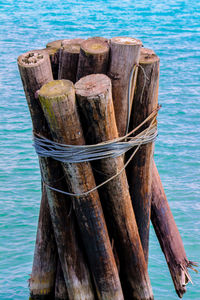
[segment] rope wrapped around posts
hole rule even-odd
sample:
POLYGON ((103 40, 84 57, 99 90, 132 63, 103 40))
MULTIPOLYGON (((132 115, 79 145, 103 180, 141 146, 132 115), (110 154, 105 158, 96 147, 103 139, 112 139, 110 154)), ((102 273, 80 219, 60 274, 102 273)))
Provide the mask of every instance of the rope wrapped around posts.
POLYGON ((157 124, 155 121, 158 111, 161 108, 158 106, 144 121, 133 130, 124 136, 108 141, 92 145, 71 145, 59 143, 53 141, 36 134, 33 135, 33 145, 38 156, 43 157, 50 157, 58 161, 66 163, 75 163, 86 162, 106 158, 113 158, 122 155, 134 147, 136 147, 135 151, 132 154, 129 159, 121 170, 107 180, 90 190, 86 192, 82 193, 71 193, 57 189, 49 185, 43 180, 44 184, 50 189, 70 196, 80 196, 87 195, 95 190, 96 190, 115 178, 121 174, 130 162, 140 147, 142 145, 147 144, 152 142, 156 139, 157 135, 157 124), (148 128, 144 130, 139 134, 133 136, 131 135, 150 120, 152 120, 148 128))

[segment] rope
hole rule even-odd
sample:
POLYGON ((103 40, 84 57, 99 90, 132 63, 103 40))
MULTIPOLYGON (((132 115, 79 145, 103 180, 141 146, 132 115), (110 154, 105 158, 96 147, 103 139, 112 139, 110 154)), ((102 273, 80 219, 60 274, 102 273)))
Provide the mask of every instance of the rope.
POLYGON ((72 193, 63 191, 52 187, 45 182, 43 178, 42 179, 44 183, 49 189, 66 195, 75 197, 86 196, 92 192, 103 186, 118 176, 123 172, 138 150, 141 145, 149 143, 154 141, 157 135, 156 117, 159 109, 158 107, 138 126, 130 132, 123 137, 118 138, 113 140, 93 145, 69 145, 57 143, 43 137, 35 134, 33 138, 34 142, 33 146, 34 146, 37 154, 42 157, 50 157, 56 160, 66 163, 74 163, 83 162, 100 159, 111 157, 113 158, 121 155, 137 145, 136 148, 130 157, 121 170, 111 177, 97 186, 86 192, 80 193, 72 193), (129 137, 151 119, 152 120, 148 128, 144 130, 139 134, 134 137, 129 137), (128 141, 124 142, 122 141, 128 139, 128 141), (77 157, 78 154, 81 157, 77 157))

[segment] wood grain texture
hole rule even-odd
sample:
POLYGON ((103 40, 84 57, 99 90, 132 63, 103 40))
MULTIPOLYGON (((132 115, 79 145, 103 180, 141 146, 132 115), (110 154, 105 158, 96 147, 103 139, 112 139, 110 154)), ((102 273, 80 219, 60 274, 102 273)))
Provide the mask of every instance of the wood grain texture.
POLYGON ((156 166, 154 161, 152 171, 153 175, 152 188, 151 218, 151 220, 153 225, 158 239, 162 250, 165 256, 172 279, 177 293, 181 299, 186 291, 186 285, 189 281, 187 268, 191 268, 190 267, 195 264, 188 260, 180 234, 174 219, 166 197, 162 183, 156 166))
MULTIPOLYGON (((133 210, 125 171, 125 169, 120 175, 108 183, 100 189, 101 201, 102 202, 111 238, 113 238, 116 247, 120 262, 120 271, 123 284, 125 299, 153 299, 151 287, 141 243, 133 210)), ((100 74, 94 74, 81 78, 75 85, 82 123, 84 129, 86 140, 88 144, 94 144, 111 140, 118 137, 118 133, 115 120, 114 109, 112 100, 111 81, 106 75, 100 74)), ((123 157, 103 159, 96 161, 94 169, 101 174, 100 178, 101 182, 105 181, 118 172, 124 167, 123 157)))
POLYGON ((63 273, 61 265, 59 260, 58 259, 56 275, 55 288, 55 300, 69 300, 68 295, 67 289, 63 273))
MULTIPOLYGON (((93 293, 88 269, 77 238, 73 214, 68 215, 71 208, 71 200, 55 192, 47 190, 47 197, 57 245, 60 260, 62 264, 63 271, 71 300, 78 299, 93 299, 93 293)), ((34 132, 51 139, 50 131, 39 102, 37 98, 37 91, 46 83, 53 80, 51 68, 48 54, 44 51, 32 51, 22 55, 18 59, 18 64, 24 88, 32 119, 34 132)), ((36 297, 43 299, 44 294, 43 290, 43 286, 50 285, 50 290, 54 292, 55 274, 56 269, 55 262, 51 255, 47 255, 39 250, 42 247, 47 247, 46 244, 50 243, 49 247, 49 251, 53 251, 55 244, 51 245, 55 240, 48 240, 48 236, 43 236, 43 241, 39 242, 45 246, 36 244, 37 253, 41 254, 41 258, 37 256, 37 261, 34 261, 33 265, 38 265, 34 269, 38 268, 38 273, 31 276, 31 282, 37 283, 37 286, 34 285, 34 289, 43 291, 36 297), (45 281, 41 281, 40 276, 46 271, 45 281), (52 280, 52 268, 54 271, 54 280, 52 280), (51 269, 51 273, 47 271, 51 269)), ((39 159, 42 176, 48 184, 54 184, 57 188, 64 189, 65 185, 61 179, 64 177, 62 168, 57 161, 41 157, 39 159)), ((50 217, 47 211, 42 209, 43 218, 47 222, 50 217)), ((31 286, 30 287, 31 294, 33 294, 31 286)), ((45 290, 45 295, 49 294, 45 290)), ((38 232, 42 231, 39 227, 38 232)), ((43 226, 40 222, 39 225, 43 226)))
POLYGON ((59 62, 59 66, 58 79, 67 79, 75 83, 76 79, 77 68, 78 64, 80 49, 81 43, 85 40, 81 39, 73 39, 71 40, 65 40, 63 41, 63 45, 60 50, 59 62))
MULTIPOLYGON (((99 299, 123 299, 123 297, 117 269, 109 239, 107 230, 99 197, 98 192, 94 191, 88 195, 73 198, 73 206, 78 222, 91 270, 93 275, 97 293, 99 299)), ((50 82, 42 87, 39 93, 39 98, 53 137, 54 141, 67 144, 78 145, 82 145, 85 143, 76 107, 75 96, 75 91, 72 82, 64 80, 50 82)), ((88 191, 95 186, 95 182, 90 164, 86 162, 84 163, 63 163, 62 165, 64 170, 69 191, 73 193, 80 193, 88 191)))
MULTIPOLYGON (((146 262, 148 262, 149 234, 151 199, 152 168, 154 146, 154 142, 141 146, 127 168, 127 173, 132 201, 137 223, 140 236, 145 256, 146 262)), ((130 131, 136 127, 149 116, 152 111, 157 108, 158 102, 159 72, 159 59, 154 53, 146 55, 147 50, 142 47, 140 59, 140 67, 138 71, 135 92, 133 102, 130 126, 130 131)), ((149 121, 136 133, 140 132, 149 126, 151 121, 149 121)))
POLYGON ((126 128, 127 124, 128 104, 128 92, 129 80, 132 70, 135 65, 139 63, 140 50, 142 45, 141 41, 133 38, 125 37, 114 37, 109 41, 110 49, 110 62, 109 66, 108 75, 112 82, 112 93, 114 106, 115 110, 115 114, 117 115, 116 119, 119 136, 125 135, 126 128))
POLYGON ((101 73, 106 74, 108 66, 109 52, 109 48, 108 43, 103 40, 96 37, 97 38, 88 38, 90 39, 84 41, 81 45, 79 59, 77 73, 76 79, 78 80, 83 77, 90 74, 94 74, 101 73))

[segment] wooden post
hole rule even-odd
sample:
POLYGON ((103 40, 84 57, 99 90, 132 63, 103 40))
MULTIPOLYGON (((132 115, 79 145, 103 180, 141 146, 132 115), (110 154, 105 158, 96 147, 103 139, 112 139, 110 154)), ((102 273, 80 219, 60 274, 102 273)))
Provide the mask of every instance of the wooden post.
POLYGON ((96 38, 93 39, 91 38, 82 43, 81 45, 79 58, 77 74, 76 78, 78 80, 83 77, 90 74, 94 74, 101 73, 106 74, 108 66, 109 52, 109 45, 100 39, 96 38))
POLYGON ((42 190, 42 195, 38 225, 36 241, 34 254, 34 258, 33 263, 31 276, 29 280, 30 299, 52 299, 54 295, 55 276, 57 261, 57 250, 54 235, 50 214, 49 210, 48 201, 44 186, 42 190))
POLYGON ((55 300, 67 300, 69 299, 64 277, 61 265, 59 260, 58 260, 56 276, 55 289, 55 300))
MULTIPOLYGON (((133 210, 125 171, 125 169, 120 175, 105 185, 100 191, 102 201, 108 225, 112 224, 112 228, 110 228, 111 236, 114 237, 114 242, 119 256, 121 277, 124 284, 124 291, 125 299, 153 299, 151 287, 141 243, 133 210)), ((117 138, 118 134, 115 120, 113 103, 112 100, 111 81, 106 75, 100 74, 92 75, 80 79, 76 84, 76 93, 82 117, 82 124, 85 129, 86 140, 89 144, 93 144, 103 142, 117 138)), ((124 166, 123 157, 103 159, 95 163, 95 167, 102 175, 102 182, 119 172, 124 166)))
MULTIPOLYGON (((74 208, 84 244, 91 270, 94 277, 98 298, 102 300, 113 299, 123 299, 123 297, 117 269, 108 235, 106 226, 99 198, 98 192, 94 191, 86 196, 82 196, 74 198, 73 203, 74 208)), ((80 123, 76 108, 75 97, 75 91, 72 82, 65 80, 59 80, 50 82, 42 87, 39 92, 39 97, 44 113, 49 125, 54 141, 67 144, 80 145, 84 145, 84 140, 80 123)), ((95 182, 90 164, 86 162, 82 163, 62 163, 63 166, 69 191, 73 193, 80 193, 85 192, 95 187, 95 182)))
MULTIPOLYGON (((141 146, 127 168, 127 171, 132 201, 143 249, 145 256, 146 262, 148 262, 149 230, 150 220, 151 198, 152 168, 154 146, 154 142, 141 146)), ((135 92, 133 100, 132 113, 131 117, 130 130, 136 127, 149 116, 152 111, 157 108, 158 102, 159 72, 159 58, 154 54, 156 53, 149 54, 146 49, 142 48, 141 51, 140 62, 140 66, 138 73, 135 92)), ((150 125, 151 120, 143 126, 140 130, 141 131, 150 125)))
POLYGON ((186 255, 181 237, 177 227, 171 211, 166 197, 158 171, 154 161, 152 172, 153 179, 152 184, 152 192, 151 215, 151 220, 153 225, 162 250, 165 256, 177 294, 181 299, 186 291, 186 285, 191 279, 188 273, 187 268, 191 268, 194 264, 193 262, 189 261, 186 255))
MULTIPOLYGON (((71 200, 61 194, 48 190, 47 191, 48 202, 50 210, 59 256, 61 262, 70 300, 83 300, 93 300, 94 298, 88 269, 77 239, 73 214, 69 214, 71 207, 71 200)), ((18 64, 26 96, 32 119, 34 132, 51 139, 51 137, 48 126, 39 102, 36 96, 37 92, 43 84, 53 79, 51 71, 51 68, 48 54, 43 51, 34 51, 21 55, 18 59, 18 64)), ((47 183, 56 185, 57 188, 64 189, 62 177, 64 177, 62 169, 60 165, 57 161, 41 157, 39 160, 42 173, 44 178, 47 183), (45 168, 46 173, 42 172, 45 168)), ((52 269, 55 265, 54 260, 47 260, 51 255, 44 257, 47 259, 40 265, 42 266, 47 265, 45 269, 52 269), (54 264, 51 268, 52 263, 54 264)), ((34 286, 34 289, 41 290, 45 284, 36 279, 40 278, 40 274, 37 274, 37 278, 30 277, 33 282, 38 282, 38 287, 34 286)), ((52 283, 52 274, 46 274, 46 285, 52 283)), ((51 241, 43 240, 44 245, 51 241)), ((44 296, 39 294, 37 298, 44 296)), ((41 211, 45 216, 46 212, 41 211)), ((39 258, 42 262, 43 257, 39 258)), ((52 250, 54 249, 54 245, 52 245, 52 250)))
POLYGON ((59 60, 59 58, 61 45, 63 40, 54 40, 56 41, 49 42, 46 46, 46 48, 50 58, 51 64, 52 69, 53 77, 54 80, 58 79, 59 60))
POLYGON ((60 51, 59 66, 58 80, 59 79, 67 79, 75 83, 78 63, 80 50, 80 46, 83 41, 83 39, 75 39, 67 42, 63 45, 60 51))
MULTIPOLYGON (((133 38, 127 37, 114 37, 109 41, 110 49, 110 64, 108 74, 112 82, 112 89, 113 101, 115 110, 117 127, 118 128, 119 136, 123 136, 126 132, 128 109, 128 89, 130 76, 133 69, 135 65, 139 63, 140 50, 142 45, 141 41, 133 38)), ((130 103, 131 108, 132 103, 130 103)))
POLYGON ((66 45, 67 44, 78 44, 79 45, 85 40, 81 38, 75 38, 73 39, 64 39, 61 43, 61 45, 62 47, 66 45))

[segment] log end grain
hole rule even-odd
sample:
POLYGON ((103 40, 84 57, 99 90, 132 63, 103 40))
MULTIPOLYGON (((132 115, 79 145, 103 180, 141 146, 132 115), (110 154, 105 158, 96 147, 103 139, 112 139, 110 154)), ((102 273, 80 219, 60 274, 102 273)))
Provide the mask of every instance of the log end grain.
POLYGON ((113 37, 113 39, 112 37, 110 41, 113 45, 114 43, 116 44, 120 44, 129 46, 138 45, 142 46, 142 42, 138 39, 137 39, 130 37, 113 37))
POLYGON ((57 48, 57 49, 61 47, 61 44, 63 40, 57 40, 47 43, 46 48, 57 48))
POLYGON ((48 52, 47 54, 43 49, 39 50, 35 50, 29 51, 23 54, 18 57, 18 64, 22 67, 33 67, 38 66, 44 62, 45 58, 49 57, 48 56, 48 52))
POLYGON ((111 83, 110 78, 103 74, 91 74, 80 79, 75 85, 76 93, 77 95, 90 97, 90 96, 94 97, 99 95, 100 94, 105 93, 107 89, 111 88, 111 83))
POLYGON ((97 54, 98 55, 107 52, 109 52, 109 46, 105 42, 98 38, 92 38, 83 42, 81 45, 82 50, 87 54, 91 54, 93 55, 97 54))
POLYGON ((69 93, 72 89, 73 91, 73 84, 71 81, 67 80, 54 80, 56 81, 52 81, 42 86, 42 87, 39 92, 39 96, 44 97, 44 96, 49 98, 56 97, 61 97, 67 93, 69 93))
POLYGON ((61 46, 63 46, 69 44, 79 44, 79 45, 85 40, 81 38, 75 38, 73 39, 66 39, 61 42, 61 46))
POLYGON ((148 48, 141 48, 140 55, 140 64, 150 64, 155 62, 159 62, 160 59, 159 58, 153 50, 148 48))

